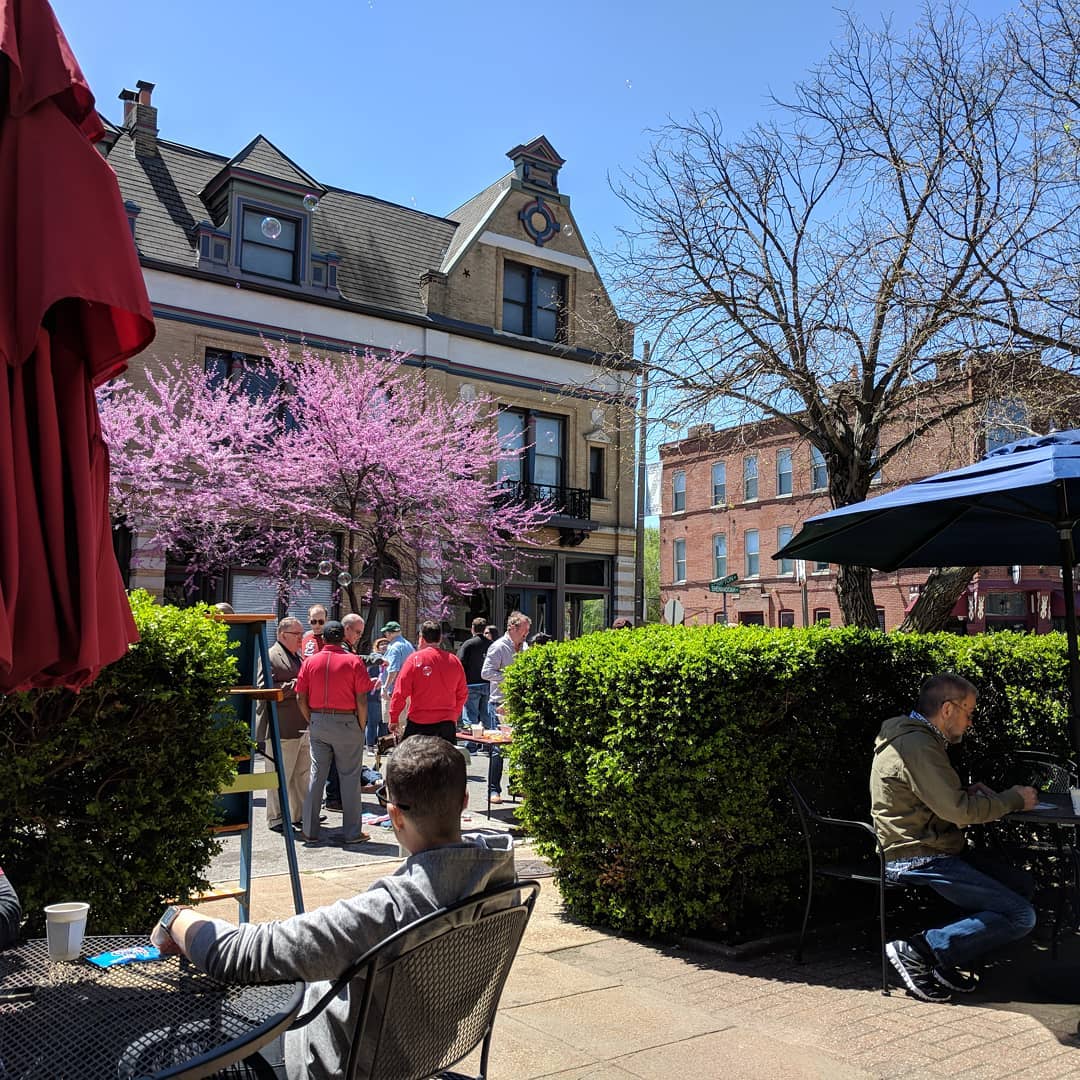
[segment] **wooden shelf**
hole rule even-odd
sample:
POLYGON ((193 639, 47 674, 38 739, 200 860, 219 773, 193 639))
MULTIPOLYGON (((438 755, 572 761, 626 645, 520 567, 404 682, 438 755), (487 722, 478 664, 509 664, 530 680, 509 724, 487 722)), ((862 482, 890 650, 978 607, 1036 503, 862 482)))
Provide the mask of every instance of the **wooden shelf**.
POLYGON ((255 700, 262 700, 280 702, 284 700, 284 691, 279 688, 266 688, 250 686, 237 686, 229 689, 228 694, 255 700))
POLYGON ((265 623, 277 621, 277 615, 273 613, 259 614, 246 613, 226 614, 209 612, 208 616, 222 622, 232 625, 240 625, 258 622, 265 623))

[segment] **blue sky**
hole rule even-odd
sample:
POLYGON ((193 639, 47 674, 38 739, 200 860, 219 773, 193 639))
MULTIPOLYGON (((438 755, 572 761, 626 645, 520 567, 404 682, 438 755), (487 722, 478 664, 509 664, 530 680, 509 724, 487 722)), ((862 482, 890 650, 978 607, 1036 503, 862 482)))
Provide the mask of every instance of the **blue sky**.
MULTIPOLYGON (((106 116, 119 121, 118 91, 141 78, 154 83, 162 137, 225 154, 235 153, 260 131, 319 180, 444 215, 508 170, 507 150, 543 132, 567 161, 560 179, 588 245, 612 245, 626 212, 608 188, 608 175, 632 167, 649 145, 649 129, 704 108, 717 108, 733 132, 763 116, 770 89, 781 95, 824 51, 841 26, 840 9, 820 0, 665 0, 551 0, 539 5, 492 0, 290 0, 185 0, 53 0, 53 5, 106 116)), ((856 0, 850 9, 871 20, 893 11, 896 26, 910 25, 918 5, 856 0)), ((1007 6, 999 0, 978 0, 971 8, 981 14, 997 14, 1007 6)))
MULTIPOLYGON (((141 79, 153 82, 161 137, 231 156, 261 132, 318 180, 444 215, 509 170, 505 151, 544 133, 567 162, 559 178, 593 257, 615 244, 628 212, 610 190, 608 179, 633 168, 650 146, 650 130, 701 109, 716 108, 733 134, 766 116, 770 91, 782 98, 842 31, 842 9, 822 0, 547 0, 541 5, 504 0, 291 0, 185 0, 51 0, 105 115, 118 123, 122 111, 116 94, 141 79)), ((913 24, 920 4, 853 0, 846 8, 872 22, 889 16, 898 30, 913 24)), ((1011 7, 1003 0, 971 0, 967 8, 981 17, 995 17, 1011 7)), ((650 433, 649 458, 672 433, 659 428, 650 433)))

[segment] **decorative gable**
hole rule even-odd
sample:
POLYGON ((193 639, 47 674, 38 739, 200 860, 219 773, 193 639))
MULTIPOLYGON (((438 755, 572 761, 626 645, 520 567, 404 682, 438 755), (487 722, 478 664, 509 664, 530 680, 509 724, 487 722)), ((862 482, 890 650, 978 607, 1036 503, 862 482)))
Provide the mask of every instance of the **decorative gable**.
POLYGON ((258 135, 220 169, 198 194, 210 212, 213 224, 220 226, 228 216, 231 190, 238 184, 260 189, 273 199, 282 201, 284 205, 304 205, 307 209, 326 193, 326 189, 262 135, 258 135))
POLYGON ((558 193, 558 173, 565 160, 560 157, 546 137, 541 135, 528 143, 520 145, 507 152, 507 155, 514 163, 516 177, 526 186, 542 192, 558 193))

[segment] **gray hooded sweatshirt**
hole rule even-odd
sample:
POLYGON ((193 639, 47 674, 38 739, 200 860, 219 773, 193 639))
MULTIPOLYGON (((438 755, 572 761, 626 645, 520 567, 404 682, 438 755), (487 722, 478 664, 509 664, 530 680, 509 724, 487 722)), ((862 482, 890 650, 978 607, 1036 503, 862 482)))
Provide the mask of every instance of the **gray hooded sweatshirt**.
MULTIPOLYGON (((191 945, 191 961, 221 982, 248 983, 302 980, 308 983, 303 1010, 311 1008, 329 988, 329 983, 339 976, 367 950, 397 930, 426 915, 487 888, 515 880, 512 839, 507 835, 469 834, 460 843, 438 847, 409 857, 393 875, 379 879, 364 893, 280 922, 236 926, 216 919, 198 931, 191 945)), ((343 1074, 363 992, 354 982, 347 991, 330 1002, 317 1020, 285 1036, 285 1057, 288 1077, 330 1080, 343 1074)))

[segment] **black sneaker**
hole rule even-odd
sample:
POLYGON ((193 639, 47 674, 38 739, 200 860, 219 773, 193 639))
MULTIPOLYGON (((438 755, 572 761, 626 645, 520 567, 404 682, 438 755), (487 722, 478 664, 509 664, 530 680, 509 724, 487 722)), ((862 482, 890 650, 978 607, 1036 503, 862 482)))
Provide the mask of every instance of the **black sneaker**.
POLYGON ((954 991, 965 993, 971 993, 977 988, 979 980, 975 974, 965 973, 951 966, 938 964, 933 971, 934 978, 942 985, 954 991))
POLYGON ((951 990, 936 979, 933 967, 909 941, 897 940, 888 943, 885 950, 888 958, 900 976, 909 993, 920 1000, 935 1003, 948 1002, 951 998, 951 990))

